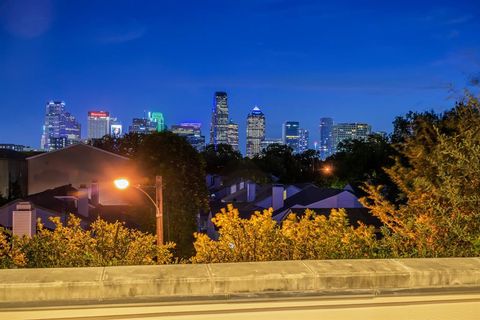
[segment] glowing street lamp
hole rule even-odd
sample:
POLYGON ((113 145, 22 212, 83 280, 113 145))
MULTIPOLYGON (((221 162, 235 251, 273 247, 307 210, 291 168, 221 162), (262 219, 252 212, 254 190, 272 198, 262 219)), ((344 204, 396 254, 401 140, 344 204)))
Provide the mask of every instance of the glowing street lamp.
POLYGON ((123 190, 129 187, 130 184, 128 180, 124 178, 121 178, 114 180, 114 183, 115 187, 121 190, 123 190))
MULTIPOLYGON (((163 203, 162 180, 162 176, 156 176, 155 184, 156 194, 156 199, 154 200, 146 191, 142 189, 140 185, 133 185, 134 188, 142 192, 151 202, 154 206, 156 210, 156 225, 157 245, 163 245, 163 203)), ((114 180, 114 184, 117 189, 123 190, 127 189, 130 185, 129 180, 125 178, 119 178, 114 180)))

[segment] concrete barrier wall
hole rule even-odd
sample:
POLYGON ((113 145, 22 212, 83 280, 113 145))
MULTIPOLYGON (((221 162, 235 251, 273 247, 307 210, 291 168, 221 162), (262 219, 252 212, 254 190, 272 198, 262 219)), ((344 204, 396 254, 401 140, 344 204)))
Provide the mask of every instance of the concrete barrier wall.
POLYGON ((480 290, 480 258, 443 258, 437 259, 342 260, 289 261, 185 265, 133 266, 83 268, 32 269, 18 269, 0 270, 0 303, 19 303, 67 301, 90 301, 152 299, 159 300, 218 298, 233 296, 317 295, 360 294, 379 294, 417 290, 429 291, 456 290, 480 290))

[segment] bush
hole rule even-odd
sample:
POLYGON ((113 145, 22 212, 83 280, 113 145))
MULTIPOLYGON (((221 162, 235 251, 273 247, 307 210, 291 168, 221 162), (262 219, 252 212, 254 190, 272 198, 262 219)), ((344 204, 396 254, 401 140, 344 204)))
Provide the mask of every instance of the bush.
POLYGON ((264 210, 263 213, 255 212, 250 219, 241 219, 237 210, 230 205, 224 209, 211 220, 219 230, 219 240, 212 240, 207 235, 196 233, 194 246, 197 254, 192 258, 192 262, 201 263, 283 260, 314 259, 353 258, 366 258, 375 256, 376 248, 376 241, 373 227, 368 227, 362 224, 356 228, 350 225, 344 210, 333 210, 328 218, 322 215, 316 215, 312 210, 306 210, 305 215, 299 218, 293 214, 288 217, 280 227, 272 217, 272 210, 264 210))
POLYGON ((75 267, 98 266, 130 265, 141 264, 162 264, 172 262, 173 255, 171 251, 175 246, 172 242, 162 246, 156 245, 154 236, 137 230, 126 228, 124 223, 119 222, 111 223, 98 219, 92 224, 90 230, 84 230, 80 225, 79 219, 71 215, 66 226, 62 225, 59 218, 50 218, 56 227, 53 231, 44 228, 40 221, 38 225, 37 234, 31 238, 25 237, 21 240, 22 244, 21 250, 25 256, 26 266, 35 268, 48 267, 75 267))

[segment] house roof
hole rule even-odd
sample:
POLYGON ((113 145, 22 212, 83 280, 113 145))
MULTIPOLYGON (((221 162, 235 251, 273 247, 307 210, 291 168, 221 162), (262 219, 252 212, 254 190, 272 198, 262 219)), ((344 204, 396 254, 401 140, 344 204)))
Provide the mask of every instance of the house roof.
POLYGON ((312 203, 320 201, 334 196, 340 193, 345 192, 351 192, 343 189, 325 188, 320 188, 312 184, 313 185, 308 186, 301 191, 286 199, 282 208, 276 210, 276 213, 284 211, 296 205, 306 206, 312 203))
POLYGON ((0 159, 11 159, 22 160, 26 159, 26 157, 23 153, 16 151, 8 149, 0 149, 0 159))
MULTIPOLYGON (((349 221, 353 226, 358 226, 360 222, 367 225, 371 225, 377 228, 383 225, 378 218, 372 215, 370 211, 366 208, 344 208, 347 215, 349 221)), ((308 208, 290 208, 287 212, 281 219, 282 222, 288 215, 292 213, 299 217, 303 216, 308 208)), ((329 217, 332 209, 328 208, 309 208, 313 211, 318 215, 323 215, 329 217)), ((274 216, 274 219, 279 218, 274 216)))
POLYGON ((27 160, 35 159, 41 157, 48 156, 56 153, 67 152, 71 149, 81 148, 85 148, 100 152, 106 153, 106 154, 120 158, 127 160, 129 160, 129 158, 101 149, 87 144, 82 143, 78 143, 66 147, 64 148, 49 152, 47 152, 35 155, 27 158, 27 160))

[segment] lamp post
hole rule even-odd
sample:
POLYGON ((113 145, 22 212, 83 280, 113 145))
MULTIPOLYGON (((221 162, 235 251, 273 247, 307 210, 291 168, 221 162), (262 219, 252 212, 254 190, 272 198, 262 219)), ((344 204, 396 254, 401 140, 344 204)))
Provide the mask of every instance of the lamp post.
MULTIPOLYGON (((146 195, 146 196, 154 206, 156 210, 156 227, 157 245, 164 245, 163 228, 163 199, 162 180, 162 176, 156 176, 155 183, 155 200, 139 185, 133 185, 133 187, 141 192, 146 195)), ((121 178, 114 180, 115 187, 121 190, 125 190, 130 186, 130 182, 124 178, 121 178)))

